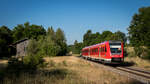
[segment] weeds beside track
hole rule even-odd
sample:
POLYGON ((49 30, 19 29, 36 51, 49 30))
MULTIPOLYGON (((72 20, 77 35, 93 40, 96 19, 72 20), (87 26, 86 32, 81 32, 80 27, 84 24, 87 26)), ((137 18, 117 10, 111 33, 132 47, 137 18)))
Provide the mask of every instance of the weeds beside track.
MULTIPOLYGON (((142 83, 146 84, 150 84, 150 71, 148 71, 138 68, 129 66, 125 66, 117 65, 119 66, 108 65, 104 65, 99 62, 98 62, 94 60, 87 60, 94 63, 95 65, 103 68, 113 72, 118 73, 121 75, 124 75, 130 78, 132 78, 141 82, 142 83)), ((83 57, 78 57, 81 58, 83 57)))

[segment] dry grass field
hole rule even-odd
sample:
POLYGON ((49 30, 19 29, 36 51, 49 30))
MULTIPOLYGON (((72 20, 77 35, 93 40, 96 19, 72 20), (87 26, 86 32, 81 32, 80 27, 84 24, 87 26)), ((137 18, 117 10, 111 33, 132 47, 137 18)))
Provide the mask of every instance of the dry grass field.
POLYGON ((8 62, 8 60, 0 60, 0 69, 3 68, 5 68, 7 66, 8 62))
POLYGON ((57 69, 64 69, 69 71, 72 72, 72 75, 70 75, 69 82, 67 76, 65 79, 57 81, 58 83, 55 84, 61 84, 59 83, 64 84, 133 84, 138 82, 134 81, 133 80, 123 76, 121 76, 117 74, 106 70, 96 66, 92 63, 82 59, 80 59, 74 56, 64 56, 62 57, 57 57, 47 58, 49 57, 45 58, 45 59, 48 64, 47 68, 44 68, 48 70, 57 69))
POLYGON ((142 59, 138 57, 126 57, 125 60, 126 62, 133 63, 133 66, 145 69, 146 70, 150 70, 150 61, 142 59))
POLYGON ((150 61, 149 60, 145 60, 140 58, 137 56, 135 56, 134 48, 132 47, 127 47, 125 48, 128 54, 127 58, 126 56, 125 58, 125 62, 133 63, 133 66, 142 68, 148 70, 150 70, 150 61))
POLYGON ((109 71, 99 67, 95 66, 94 64, 83 59, 80 59, 76 57, 77 55, 75 56, 69 56, 51 57, 46 57, 44 58, 46 67, 42 68, 38 69, 40 70, 29 72, 31 73, 22 73, 18 75, 14 75, 12 74, 11 76, 7 76, 3 79, 2 83, 5 84, 138 84, 138 82, 134 80, 127 77, 123 76, 120 75, 109 71))

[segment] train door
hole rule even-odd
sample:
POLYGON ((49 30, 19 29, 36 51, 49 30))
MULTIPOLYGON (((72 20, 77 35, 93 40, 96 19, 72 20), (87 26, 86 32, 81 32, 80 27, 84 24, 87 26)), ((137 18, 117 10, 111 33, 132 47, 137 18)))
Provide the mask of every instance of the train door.
POLYGON ((104 58, 107 58, 107 49, 105 44, 104 49, 104 58))
POLYGON ((101 57, 104 58, 105 58, 105 47, 103 45, 101 48, 101 57))
POLYGON ((101 58, 101 45, 99 48, 99 58, 101 58))
POLYGON ((98 48, 96 48, 96 57, 97 59, 99 55, 98 48))
POLYGON ((103 58, 103 54, 104 54, 103 50, 103 46, 100 46, 99 52, 100 58, 103 58))
POLYGON ((88 55, 90 58, 90 47, 88 50, 88 55))

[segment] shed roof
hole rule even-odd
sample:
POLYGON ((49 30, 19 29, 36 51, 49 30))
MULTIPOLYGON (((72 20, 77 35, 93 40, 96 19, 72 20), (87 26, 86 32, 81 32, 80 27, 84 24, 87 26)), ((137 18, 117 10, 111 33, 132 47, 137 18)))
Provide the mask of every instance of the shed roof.
POLYGON ((14 46, 13 47, 20 43, 25 41, 29 39, 28 38, 24 38, 24 39, 16 41, 15 43, 10 44, 10 46, 14 46))

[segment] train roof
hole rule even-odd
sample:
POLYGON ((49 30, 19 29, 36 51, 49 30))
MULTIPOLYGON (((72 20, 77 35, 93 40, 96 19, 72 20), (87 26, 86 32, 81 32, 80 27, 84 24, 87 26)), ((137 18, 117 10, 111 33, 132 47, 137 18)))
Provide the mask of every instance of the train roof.
POLYGON ((85 49, 96 46, 102 44, 104 44, 109 41, 104 41, 104 42, 96 44, 89 46, 82 48, 85 49))
POLYGON ((118 43, 122 42, 118 40, 116 41, 104 41, 104 42, 93 45, 82 48, 85 49, 96 46, 101 44, 105 44, 106 42, 113 43, 118 43))

